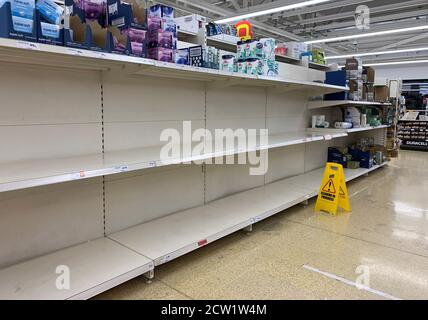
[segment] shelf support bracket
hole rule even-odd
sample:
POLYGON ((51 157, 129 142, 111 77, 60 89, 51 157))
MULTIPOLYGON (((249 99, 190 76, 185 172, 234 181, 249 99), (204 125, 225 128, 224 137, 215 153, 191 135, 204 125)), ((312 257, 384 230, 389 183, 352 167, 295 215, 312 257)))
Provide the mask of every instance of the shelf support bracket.
POLYGON ((251 233, 253 230, 253 224, 250 225, 242 229, 244 232, 251 233))
POLYGON ((151 270, 143 274, 143 276, 146 280, 146 283, 150 284, 154 278, 154 269, 151 270))

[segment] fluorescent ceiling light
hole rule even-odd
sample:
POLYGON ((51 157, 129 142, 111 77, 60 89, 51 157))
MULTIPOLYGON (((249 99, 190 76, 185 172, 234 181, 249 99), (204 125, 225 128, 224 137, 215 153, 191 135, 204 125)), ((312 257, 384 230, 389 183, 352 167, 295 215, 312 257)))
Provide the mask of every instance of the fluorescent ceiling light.
POLYGON ((426 30, 428 29, 428 25, 423 26, 413 27, 412 27, 400 29, 396 29, 377 32, 358 34, 348 36, 344 36, 332 38, 328 38, 308 41, 307 40, 306 44, 315 44, 319 43, 336 42, 345 40, 363 38, 377 36, 397 33, 401 33, 417 31, 426 30))
POLYGON ((364 64, 364 66, 384 66, 393 65, 410 64, 416 64, 427 63, 428 65, 428 60, 415 60, 411 61, 398 61, 392 62, 376 63, 372 63, 364 64))
POLYGON ((338 59, 356 57, 362 57, 369 56, 382 55, 391 54, 402 53, 413 52, 424 51, 428 51, 428 47, 424 47, 420 48, 402 49, 396 50, 384 51, 365 53, 358 53, 343 55, 333 56, 329 56, 324 59, 338 59))
POLYGON ((242 20, 244 20, 249 18, 261 16, 283 11, 286 11, 298 8, 314 5, 331 1, 333 0, 309 0, 311 1, 306 1, 293 4, 279 7, 260 11, 250 13, 236 16, 215 21, 216 22, 214 23, 221 24, 242 20))
MULTIPOLYGON (((427 63, 428 65, 428 60, 414 60, 408 61, 408 60, 406 61, 397 61, 387 62, 371 63, 363 64, 363 66, 371 67, 376 66, 382 66, 397 65, 416 64, 420 64, 427 63)), ((337 66, 340 68, 344 68, 346 66, 342 65, 337 66)))

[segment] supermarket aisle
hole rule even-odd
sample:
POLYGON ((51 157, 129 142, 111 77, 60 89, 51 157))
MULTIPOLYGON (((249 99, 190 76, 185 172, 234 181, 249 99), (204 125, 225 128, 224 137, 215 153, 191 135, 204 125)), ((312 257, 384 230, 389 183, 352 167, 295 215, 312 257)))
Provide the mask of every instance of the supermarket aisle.
POLYGON ((399 159, 392 162, 389 167, 374 172, 349 184, 353 214, 344 214, 334 217, 313 212, 314 200, 307 207, 297 206, 256 225, 250 235, 239 232, 160 267, 155 270, 156 279, 149 285, 140 277, 97 297, 104 299, 322 299, 379 299, 395 297, 405 299, 428 298, 428 154, 419 152, 401 151, 399 159), (355 283, 360 274, 355 271, 369 271, 370 288, 377 292, 361 290, 330 277, 337 276, 355 283), (328 277, 313 269, 329 273, 328 277))

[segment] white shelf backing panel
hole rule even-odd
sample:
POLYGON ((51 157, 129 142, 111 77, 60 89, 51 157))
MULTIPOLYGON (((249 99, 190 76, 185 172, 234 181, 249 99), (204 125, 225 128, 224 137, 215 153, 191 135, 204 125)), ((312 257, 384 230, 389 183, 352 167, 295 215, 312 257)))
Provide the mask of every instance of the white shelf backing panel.
POLYGON ((308 104, 308 108, 309 110, 339 106, 391 106, 391 104, 387 103, 376 102, 360 101, 340 100, 337 100, 333 101, 310 101, 308 104))
POLYGON ((388 125, 380 125, 382 126, 370 127, 365 127, 348 129, 344 129, 326 128, 311 128, 307 129, 307 132, 317 134, 329 135, 330 134, 350 133, 361 132, 374 130, 381 129, 385 129, 389 127, 388 125))
POLYGON ((53 46, 36 43, 31 43, 9 39, 0 39, 0 60, 10 62, 30 64, 36 64, 48 66, 61 66, 66 68, 98 70, 103 71, 117 70, 124 69, 124 73, 147 76, 154 76, 192 80, 206 81, 210 82, 217 81, 231 80, 230 86, 251 86, 272 87, 289 90, 315 90, 321 93, 329 93, 349 90, 345 87, 328 85, 306 81, 299 81, 283 79, 277 79, 270 83, 269 77, 261 77, 253 76, 195 67, 162 62, 122 55, 89 51, 57 46, 53 46))
POLYGON ((204 174, 201 166, 193 165, 187 166, 173 166, 153 169, 113 176, 106 177, 105 182, 105 230, 107 234, 116 232, 156 219, 166 216, 174 212, 180 211, 199 206, 204 205, 204 174))
POLYGON ((87 299, 154 269, 153 262, 147 258, 134 252, 107 238, 102 238, 65 249, 18 264, 0 270, 0 299, 27 300, 54 300, 77 299, 87 299), (61 290, 57 288, 56 283, 64 269, 59 269, 60 273, 56 273, 57 267, 66 266, 70 272, 70 289, 61 290))
MULTIPOLYGON (((108 237, 141 254, 153 260, 156 266, 163 264, 185 254, 275 214, 317 195, 323 175, 324 169, 319 169, 305 174, 283 180, 211 202, 207 205, 179 212, 109 235, 108 237)), ((347 182, 381 167, 375 166, 369 170, 363 169, 354 171, 346 169, 347 182)))

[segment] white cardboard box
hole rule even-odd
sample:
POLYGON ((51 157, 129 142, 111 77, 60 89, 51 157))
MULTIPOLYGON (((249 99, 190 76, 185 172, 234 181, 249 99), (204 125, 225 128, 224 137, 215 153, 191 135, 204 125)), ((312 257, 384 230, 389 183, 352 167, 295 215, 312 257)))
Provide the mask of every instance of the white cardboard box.
POLYGON ((205 28, 206 18, 202 16, 195 14, 187 16, 179 17, 178 17, 174 19, 177 26, 177 29, 186 32, 194 33, 198 33, 201 28, 205 28))

